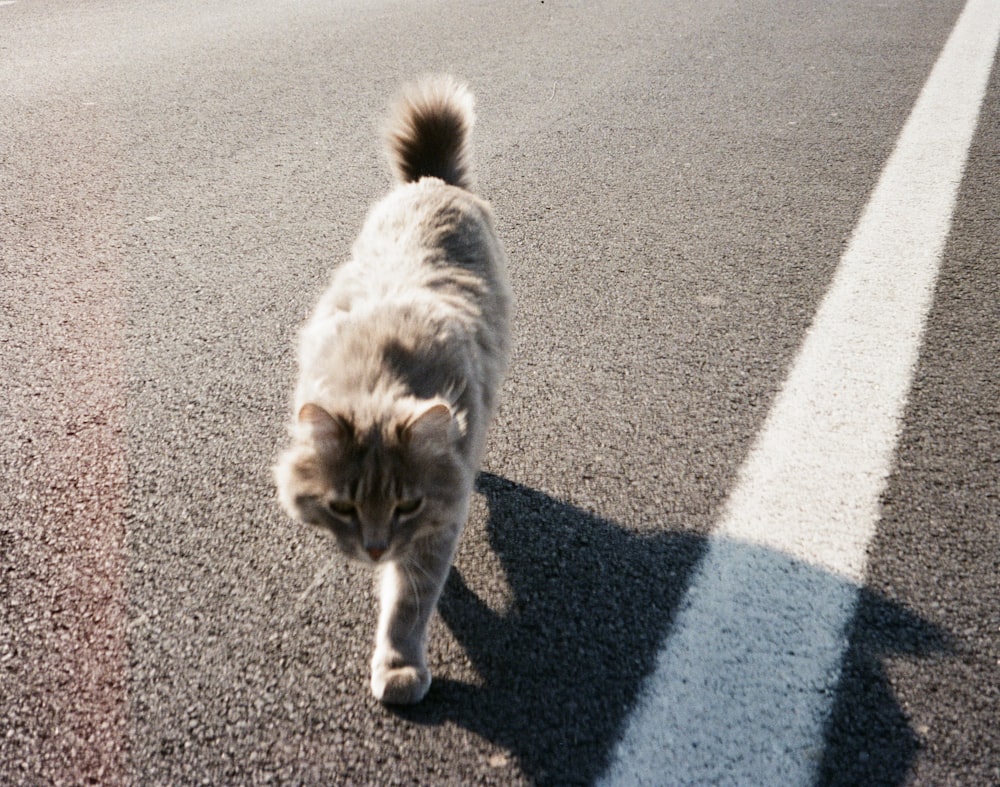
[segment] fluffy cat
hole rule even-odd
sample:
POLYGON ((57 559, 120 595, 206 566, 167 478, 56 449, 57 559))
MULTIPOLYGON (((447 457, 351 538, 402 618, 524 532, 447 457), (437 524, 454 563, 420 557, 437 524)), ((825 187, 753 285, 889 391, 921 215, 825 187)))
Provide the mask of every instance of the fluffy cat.
POLYGON ((346 555, 375 568, 380 609, 371 673, 372 694, 384 703, 415 703, 423 699, 432 681, 426 662, 428 625, 452 562, 508 359, 511 298, 504 257, 489 205, 471 192, 470 134, 474 120, 472 94, 450 77, 435 77, 406 88, 393 107, 384 132, 386 148, 398 185, 370 211, 348 261, 339 268, 301 332, 298 355, 300 372, 294 396, 290 444, 274 466, 280 502, 291 517, 328 530, 346 555))

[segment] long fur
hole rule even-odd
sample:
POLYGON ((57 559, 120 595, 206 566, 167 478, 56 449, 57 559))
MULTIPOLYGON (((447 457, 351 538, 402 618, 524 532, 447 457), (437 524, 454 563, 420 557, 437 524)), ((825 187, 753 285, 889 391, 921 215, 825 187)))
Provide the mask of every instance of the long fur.
POLYGON ((436 177, 448 184, 472 190, 471 143, 470 139, 474 120, 474 98, 465 85, 446 75, 428 79, 406 88, 393 106, 384 133, 386 149, 396 178, 401 183, 415 182, 424 177, 436 177))
POLYGON ((299 376, 294 395, 290 445, 277 460, 275 471, 280 501, 290 516, 330 532, 343 554, 372 566, 378 576, 380 611, 371 676, 372 694, 386 703, 414 703, 423 698, 432 680, 426 659, 428 625, 448 572, 468 510, 469 500, 508 359, 511 298, 504 255, 488 203, 471 192, 469 136, 473 121, 471 93, 450 77, 438 77, 408 88, 395 104, 386 128, 386 149, 400 183, 371 209, 352 250, 351 258, 339 267, 299 336, 299 376))

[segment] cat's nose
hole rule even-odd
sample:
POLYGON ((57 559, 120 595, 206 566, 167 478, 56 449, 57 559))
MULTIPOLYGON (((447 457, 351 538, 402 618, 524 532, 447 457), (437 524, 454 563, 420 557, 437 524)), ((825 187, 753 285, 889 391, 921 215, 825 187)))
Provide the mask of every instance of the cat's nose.
POLYGON ((366 552, 373 561, 377 562, 385 553, 386 549, 380 546, 372 546, 366 548, 366 552))

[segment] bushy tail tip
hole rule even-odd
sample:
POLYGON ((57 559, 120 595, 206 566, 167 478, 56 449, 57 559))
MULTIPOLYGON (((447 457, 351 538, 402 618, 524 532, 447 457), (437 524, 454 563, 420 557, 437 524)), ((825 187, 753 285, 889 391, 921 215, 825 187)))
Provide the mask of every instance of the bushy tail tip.
POLYGON ((470 135, 474 122, 474 97, 466 86, 449 76, 428 77, 405 87, 391 109, 384 131, 385 147, 395 176, 401 183, 414 182, 423 177, 437 177, 449 184, 468 189, 472 188, 471 145, 470 135))

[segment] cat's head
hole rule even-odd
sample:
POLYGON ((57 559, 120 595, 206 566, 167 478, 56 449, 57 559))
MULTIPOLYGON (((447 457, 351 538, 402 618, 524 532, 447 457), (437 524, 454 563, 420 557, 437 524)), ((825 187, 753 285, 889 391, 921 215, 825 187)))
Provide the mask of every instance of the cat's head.
POLYGON ((439 530, 460 525, 471 479, 459 449, 461 425, 444 399, 398 401, 389 414, 362 425, 349 414, 332 413, 312 402, 301 406, 292 429, 293 444, 277 460, 275 472, 281 506, 295 519, 327 529, 334 535, 341 550, 350 557, 370 563, 403 557, 414 542, 439 530))

